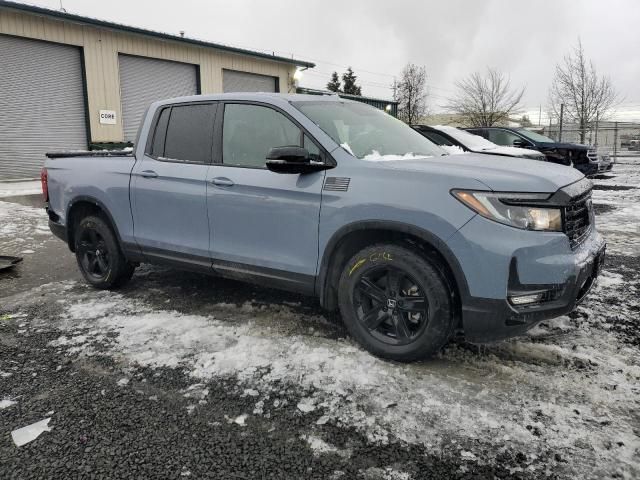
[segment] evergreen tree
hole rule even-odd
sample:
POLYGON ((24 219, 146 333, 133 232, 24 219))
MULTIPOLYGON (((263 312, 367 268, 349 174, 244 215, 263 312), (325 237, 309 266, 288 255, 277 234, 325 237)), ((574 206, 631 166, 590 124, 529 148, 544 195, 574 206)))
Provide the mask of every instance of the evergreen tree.
POLYGON ((347 72, 342 75, 342 78, 344 85, 343 89, 344 93, 348 94, 361 96, 362 95, 360 86, 356 85, 357 76, 354 73, 351 67, 348 67, 347 72))
POLYGON ((341 92, 341 83, 338 76, 337 72, 334 71, 331 76, 330 80, 327 84, 327 88, 329 91, 336 92, 341 92))

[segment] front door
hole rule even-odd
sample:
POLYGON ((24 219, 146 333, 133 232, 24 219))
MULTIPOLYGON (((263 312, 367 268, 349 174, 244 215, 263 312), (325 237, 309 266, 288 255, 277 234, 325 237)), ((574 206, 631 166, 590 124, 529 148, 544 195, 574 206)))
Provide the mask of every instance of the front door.
POLYGON ((265 279, 265 285, 282 286, 305 291, 313 288, 318 256, 318 227, 324 171, 308 174, 280 174, 269 171, 265 166, 267 154, 272 147, 295 145, 303 146, 319 159, 322 155, 320 150, 291 119, 281 112, 268 106, 243 103, 228 103, 224 106, 222 132, 219 136, 221 146, 214 155, 218 155, 208 174, 208 202, 211 231, 211 253, 214 269, 233 276, 256 275, 265 279))
POLYGON ((200 103, 171 106, 163 109, 157 116, 156 127, 150 131, 153 137, 143 157, 136 162, 132 175, 131 196, 135 238, 145 256, 181 262, 185 261, 210 268, 209 249, 209 230, 207 210, 207 175, 211 164, 214 117, 217 105, 200 103))

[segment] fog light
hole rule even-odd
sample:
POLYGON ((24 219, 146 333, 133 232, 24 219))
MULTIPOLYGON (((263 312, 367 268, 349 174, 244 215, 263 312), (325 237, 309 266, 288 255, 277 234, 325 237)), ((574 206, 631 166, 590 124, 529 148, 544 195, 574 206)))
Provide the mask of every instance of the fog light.
POLYGON ((532 294, 513 296, 509 297, 510 302, 514 305, 526 305, 539 302, 543 299, 544 293, 535 293, 537 294, 532 294))

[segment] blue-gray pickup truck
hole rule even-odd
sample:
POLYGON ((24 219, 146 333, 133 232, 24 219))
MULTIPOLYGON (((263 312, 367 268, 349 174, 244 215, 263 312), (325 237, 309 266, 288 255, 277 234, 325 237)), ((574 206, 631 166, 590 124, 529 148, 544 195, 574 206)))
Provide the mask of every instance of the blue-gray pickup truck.
POLYGON ((369 351, 383 357, 405 362, 436 353, 453 335, 462 334, 471 342, 484 342, 521 334, 538 322, 570 312, 584 298, 596 278, 604 258, 605 242, 595 229, 591 195, 592 183, 577 170, 559 165, 484 155, 450 156, 406 124, 370 106, 330 96, 263 94, 225 94, 185 97, 154 103, 147 111, 132 152, 50 153, 41 172, 51 230, 68 244, 86 281, 98 288, 115 288, 129 280, 140 262, 165 264, 317 296, 325 309, 339 310, 349 333, 369 351))

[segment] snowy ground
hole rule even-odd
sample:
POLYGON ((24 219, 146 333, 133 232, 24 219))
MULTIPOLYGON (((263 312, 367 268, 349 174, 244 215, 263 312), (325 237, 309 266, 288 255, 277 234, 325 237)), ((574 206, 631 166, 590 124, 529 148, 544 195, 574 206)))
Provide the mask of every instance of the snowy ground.
POLYGON ((92 290, 77 280, 72 255, 47 233, 41 209, 0 200, 0 247, 4 254, 25 254, 24 272, 0 280, 0 476, 22 478, 80 472, 137 478, 159 472, 165 477, 272 478, 640 478, 640 201, 640 160, 620 159, 612 172, 594 180, 598 229, 607 237, 609 261, 596 289, 575 313, 540 325, 525 337, 489 345, 450 344, 438 359, 406 366, 373 358, 349 340, 337 320, 325 316, 312 300, 207 277, 146 266, 139 269, 129 287, 117 293, 92 290), (49 431, 19 449, 11 442, 10 431, 50 417, 49 431), (36 281, 28 267, 38 265, 36 281))

